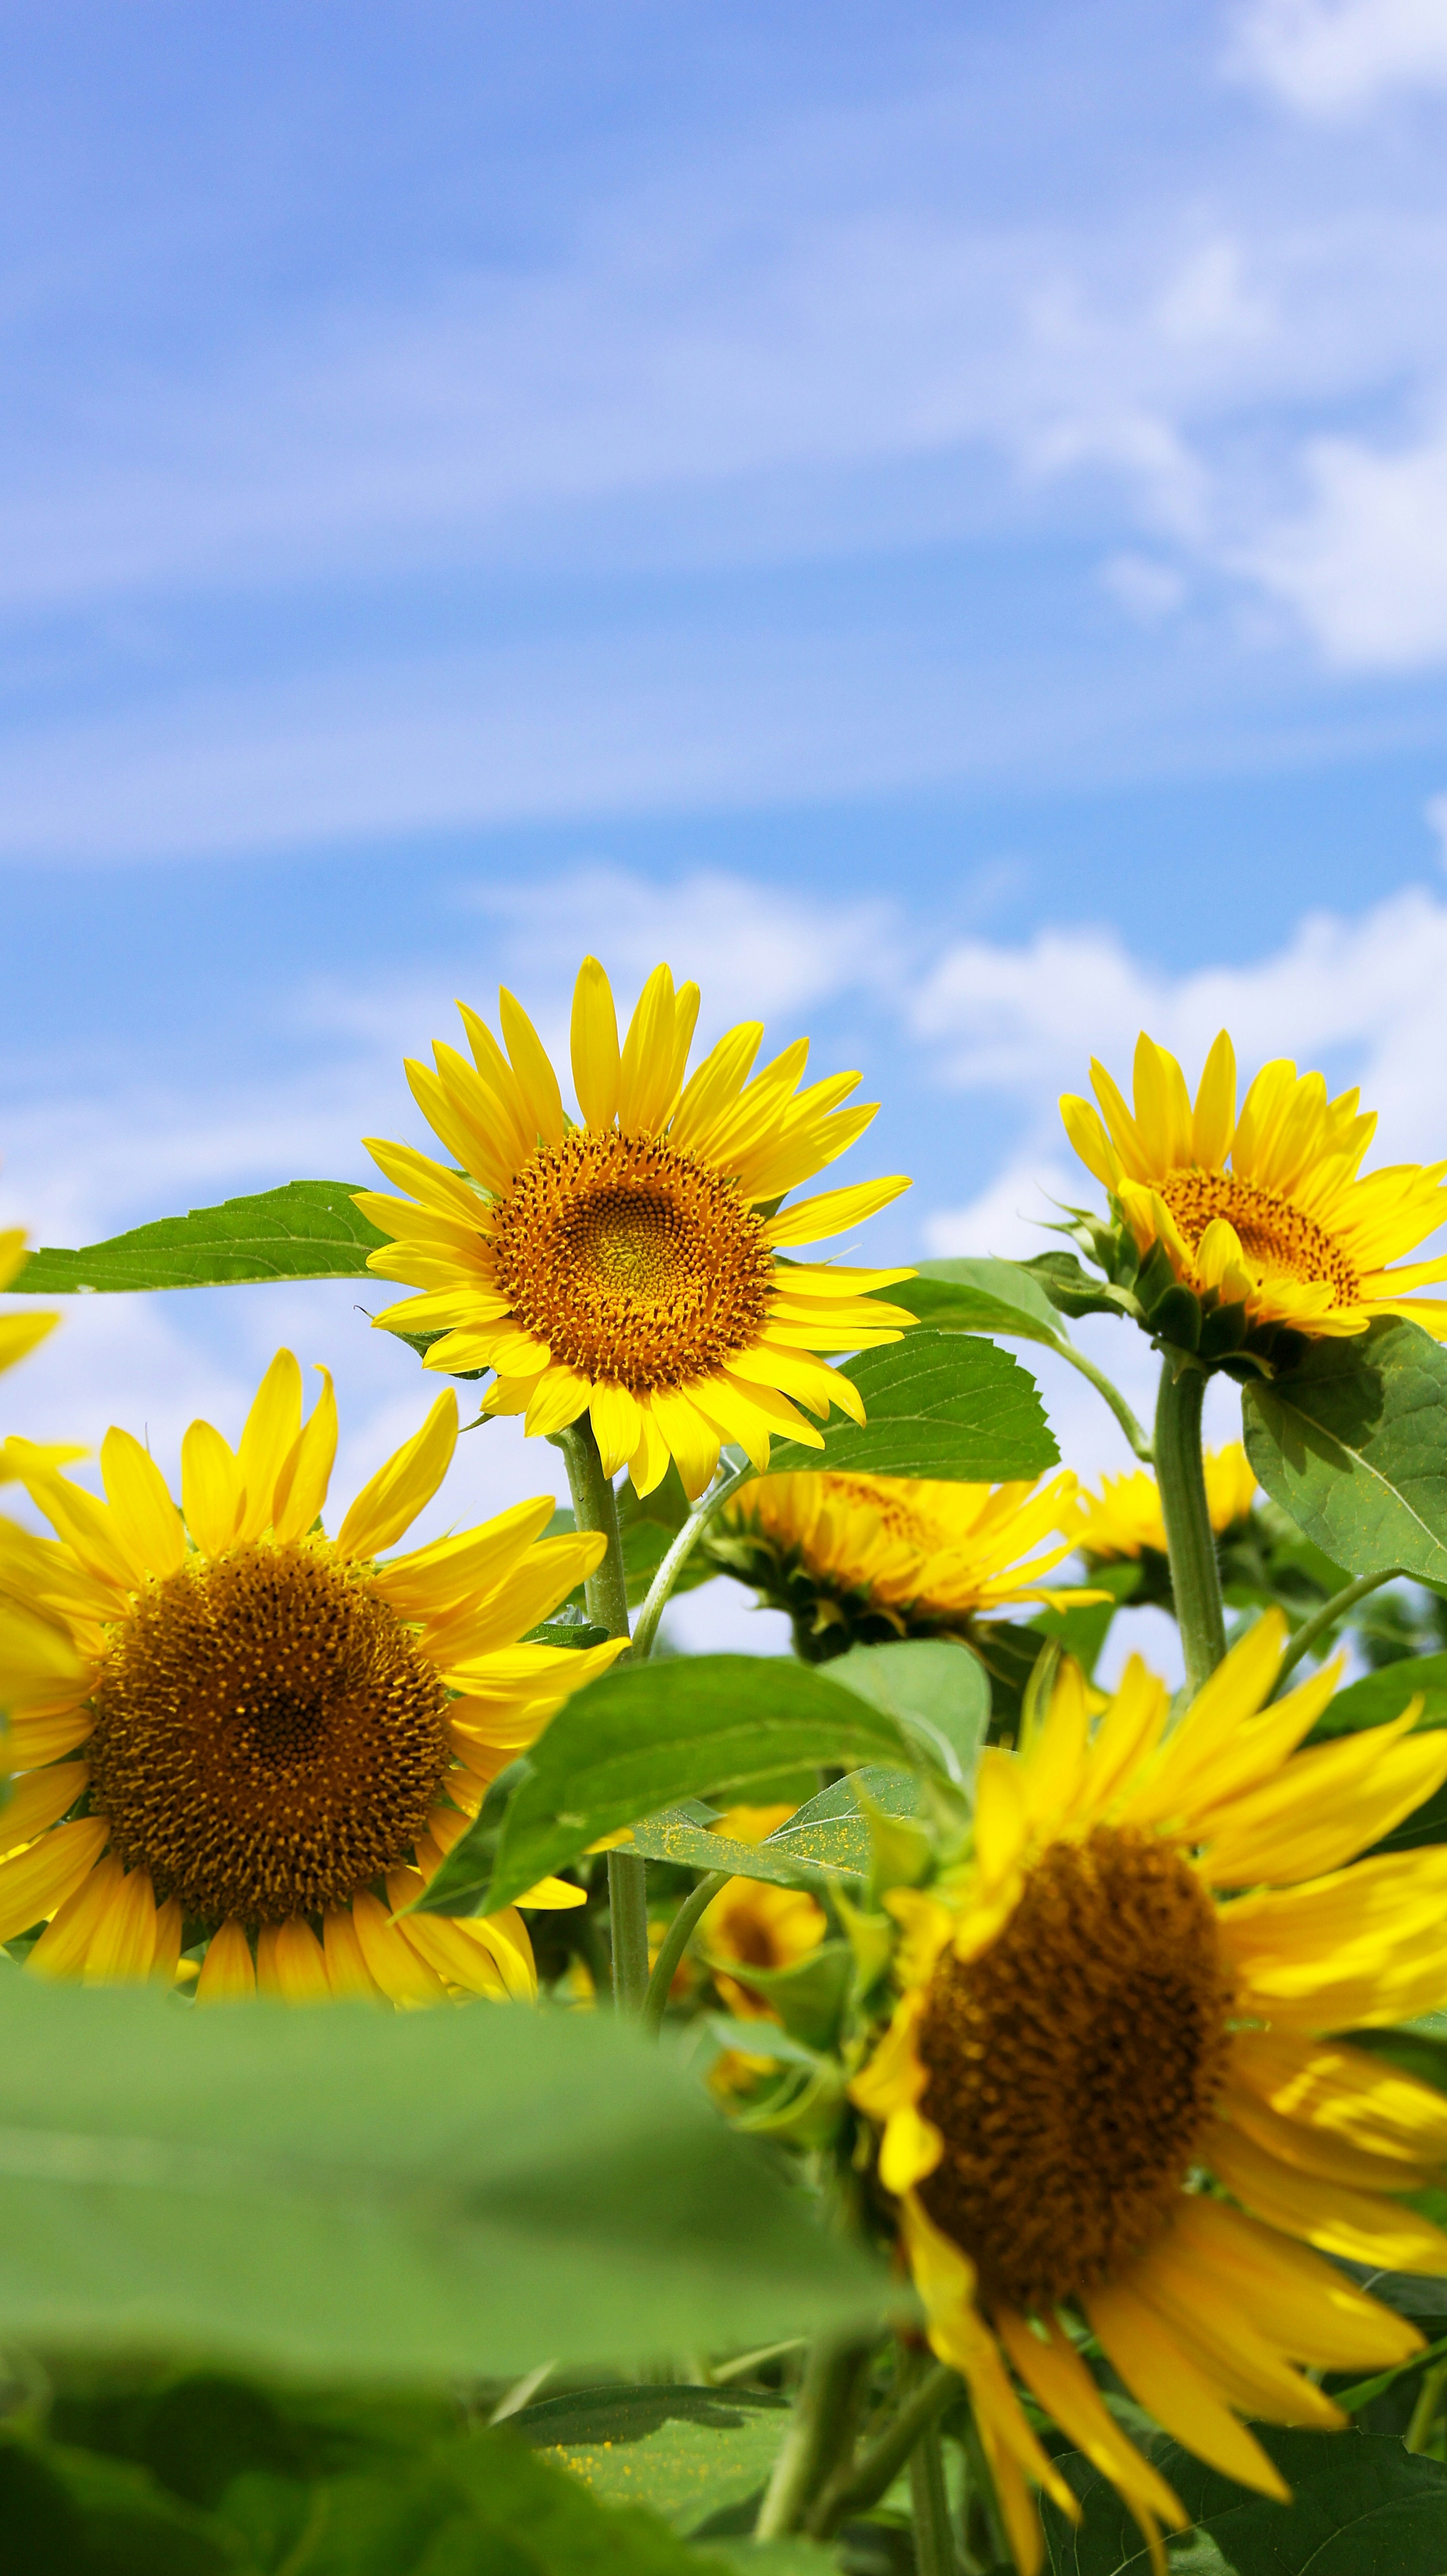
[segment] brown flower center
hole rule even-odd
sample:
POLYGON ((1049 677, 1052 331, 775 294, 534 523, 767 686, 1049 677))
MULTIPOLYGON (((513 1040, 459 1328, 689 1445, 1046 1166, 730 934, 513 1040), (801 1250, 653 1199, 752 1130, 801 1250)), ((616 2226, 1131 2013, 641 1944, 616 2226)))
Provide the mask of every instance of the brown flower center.
POLYGON ((1358 1276, 1336 1240, 1293 1204, 1230 1173, 1179 1169, 1159 1184, 1160 1193, 1193 1253, 1213 1218, 1223 1217, 1233 1226, 1248 1260, 1304 1283, 1330 1283, 1336 1306, 1356 1304, 1360 1291, 1358 1276))
POLYGON ((93 1806, 111 1820, 112 1846, 126 1864, 150 1871, 160 1897, 178 1896, 187 1916, 213 1925, 232 1915, 252 1924, 320 1911, 399 1865, 422 1832, 449 1762, 443 1685, 391 1608, 313 1546, 255 1543, 208 1562, 190 1563, 140 1596, 130 1617, 114 1629, 93 1700, 97 1724, 88 1751, 93 1806))
POLYGON ((595 1380, 618 1382, 638 1394, 680 1386, 714 1370, 760 1337, 768 1312, 775 1271, 763 1221, 750 1210, 735 1179, 645 1136, 574 1130, 556 1148, 539 1149, 493 1214, 491 1233, 497 1279, 520 1325, 548 1344, 554 1358, 595 1380))
POLYGON ((1224 2077, 1230 1990, 1209 1898, 1188 1866, 1163 1841, 1127 1830, 1097 1828, 1080 1844, 1054 1844, 1031 1871, 1020 1901, 1002 1932, 982 1954, 964 1963, 947 1951, 932 1979, 917 2045, 929 2078, 921 2107, 946 2140, 943 2160, 921 2189, 935 2222, 974 2259, 986 2298, 1033 2310, 1099 2285, 1163 2233, 1224 2077))

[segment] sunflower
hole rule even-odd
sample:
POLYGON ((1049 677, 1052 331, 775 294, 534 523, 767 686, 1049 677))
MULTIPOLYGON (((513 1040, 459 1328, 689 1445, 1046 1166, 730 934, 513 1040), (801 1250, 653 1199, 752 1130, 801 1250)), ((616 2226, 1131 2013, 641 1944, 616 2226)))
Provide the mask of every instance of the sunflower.
POLYGON ((958 1633, 1010 1602, 1066 1606, 1100 1596, 1042 1581, 1076 1542, 1056 1537, 1073 1505, 1078 1480, 1066 1470, 1037 1492, 1028 1482, 987 1485, 807 1471, 753 1481, 724 1510, 705 1543, 713 1561, 792 1613, 804 1651, 840 1651, 857 1637, 958 1633))
MULTIPOLYGON (((1090 1562, 1137 1560, 1145 1550, 1167 1555, 1167 1540, 1157 1482, 1148 1469, 1102 1478, 1099 1494, 1081 1490, 1059 1525, 1090 1562)), ((1220 1536, 1248 1516, 1257 1490, 1255 1474, 1240 1442, 1205 1453, 1203 1464, 1210 1526, 1220 1536)))
MULTIPOLYGON (((810 1955, 824 1939, 828 1925, 822 1908, 808 1892, 735 1876, 717 1894, 702 1916, 699 1934, 720 1993, 738 2018, 777 2018, 766 1993, 729 1969, 776 1971, 788 1968, 810 1955)), ((797 1809, 786 1802, 763 1806, 741 1806, 723 1812, 713 1829, 728 1840, 756 1845, 781 1827, 797 1809)))
POLYGON ((1090 1076, 1103 1116, 1084 1099, 1067 1094, 1060 1104, 1075 1152, 1110 1193, 1141 1255, 1160 1245, 1177 1282, 1224 1308, 1240 1310, 1248 1326, 1284 1326, 1310 1337, 1359 1335, 1378 1316, 1407 1316, 1438 1338, 1447 1337, 1447 1301, 1418 1300, 1411 1292, 1447 1279, 1447 1259, 1387 1268, 1447 1221, 1446 1165, 1397 1165, 1358 1175, 1377 1121, 1359 1113, 1356 1089, 1330 1101, 1320 1073, 1298 1077, 1294 1063, 1278 1059, 1261 1068, 1237 1114, 1235 1056, 1228 1034, 1220 1032, 1208 1055, 1193 1108, 1179 1062, 1143 1033, 1135 1051, 1133 1115, 1107 1070, 1093 1061, 1090 1076))
MULTIPOLYGON (((0 1372, 23 1358, 47 1336, 60 1319, 55 1311, 21 1312, 0 1314, 0 1372)), ((0 1230, 0 1292, 9 1286, 27 1257, 24 1229, 0 1230)))
POLYGON ((836 1236, 886 1205, 909 1184, 896 1176, 778 1208, 781 1197, 847 1150, 874 1118, 874 1106, 840 1107, 860 1078, 844 1073, 798 1091, 809 1049, 800 1040, 749 1080, 763 1032, 756 1022, 732 1029, 684 1080, 700 994, 660 965, 648 979, 621 1049, 612 994, 602 967, 590 957, 579 970, 572 1007, 572 1068, 583 1124, 569 1121, 551 1063, 531 1022, 506 989, 499 997, 505 1051, 473 1011, 459 1005, 474 1061, 439 1043, 435 1070, 406 1066, 417 1104, 461 1170, 384 1140, 366 1140, 377 1165, 409 1198, 360 1193, 356 1204, 393 1242, 370 1256, 370 1267, 424 1292, 375 1319, 393 1332, 436 1335, 423 1364, 451 1372, 496 1371, 484 1410, 524 1414, 527 1433, 554 1434, 588 1412, 607 1475, 627 1463, 640 1495, 656 1488, 674 1457, 691 1500, 710 1483, 723 1441, 737 1442, 762 1472, 773 1435, 824 1445, 798 1404, 824 1418, 832 1402, 861 1422, 862 1404, 852 1384, 817 1356, 893 1342, 914 1319, 872 1293, 913 1273, 780 1263, 777 1250, 836 1236))
MULTIPOLYGON (((281 1350, 266 1371, 235 1453, 210 1423, 193 1422, 182 1445, 182 1511, 144 1448, 114 1427, 100 1449, 106 1501, 68 1482, 35 1450, 23 1480, 59 1536, 50 1541, 0 1522, 0 1665, 12 1711, 9 1752, 19 1775, 0 1824, 0 1940, 47 1920, 27 1962, 42 1974, 172 1981, 181 1950, 204 1946, 196 1990, 201 2001, 266 1991, 295 2001, 357 1995, 416 2005, 459 1993, 524 1996, 536 1989, 530 1942, 516 1911, 464 1922, 406 1911, 477 1810, 489 1781, 530 1742, 567 1693, 610 1665, 625 1640, 580 1652, 517 1642, 594 1567, 605 1543, 597 1534, 544 1538, 552 1497, 522 1503, 487 1524, 379 1562, 441 1485, 458 1436, 454 1393, 442 1394, 421 1430, 375 1473, 329 1539, 320 1525, 338 1434, 330 1377, 304 1427, 299 1363, 281 1350)), ((538 1905, 579 1903, 580 1892, 549 1880, 519 1901, 538 1905)))
POLYGON ((1162 2565, 1158 2525, 1186 2522, 1179 2501, 1109 2413, 1077 2346, 1087 2330, 1125 2387, 1182 2445, 1242 2484, 1282 2497, 1282 2479, 1241 2418, 1331 2428, 1345 2419, 1305 2371, 1389 2368, 1420 2348, 1414 2328, 1366 2296, 1322 2254, 1421 2272, 1447 2273, 1447 2237, 1394 2195, 1428 2186, 1447 2157, 1447 2100, 1331 2033, 1400 2021, 1447 1996, 1447 1849, 1353 1860, 1447 1778, 1447 1737, 1410 1734, 1419 1701, 1394 1723, 1300 1753, 1341 1667, 1267 1706, 1286 1630, 1271 1612, 1241 1641, 1168 1734, 1168 1690, 1132 1658, 1117 1695, 1092 1731, 1078 1670, 1067 1666, 1035 1742, 1022 1756, 987 1749, 979 1773, 973 1852, 924 1889, 893 1892, 902 1994, 890 2028, 851 2092, 882 2131, 879 2178, 893 2196, 935 2352, 968 2380, 1017 2557, 1031 2571, 1041 2555, 1029 2479, 1074 2514, 1070 2493, 1028 2424, 1009 2374, 1118 2487, 1162 2565))

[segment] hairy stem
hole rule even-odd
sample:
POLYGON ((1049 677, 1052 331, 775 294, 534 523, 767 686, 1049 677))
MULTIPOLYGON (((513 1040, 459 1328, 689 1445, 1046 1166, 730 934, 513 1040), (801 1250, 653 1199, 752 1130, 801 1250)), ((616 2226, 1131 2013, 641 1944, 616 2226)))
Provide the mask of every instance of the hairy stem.
POLYGON ((1156 1470, 1168 1546, 1173 1593, 1182 1641, 1188 1691, 1193 1698, 1223 1659, 1226 1652, 1223 1603, 1215 1538, 1210 1522, 1204 1479, 1201 1427, 1206 1377, 1201 1369, 1188 1365, 1176 1376, 1169 1356, 1163 1363, 1156 1417, 1156 1470))
MULTIPOLYGON (((615 1493, 605 1473, 591 1424, 586 1414, 550 1438, 564 1455, 577 1528, 603 1532, 606 1544, 601 1562, 585 1582, 585 1602, 589 1618, 611 1637, 629 1637, 629 1624, 625 1575, 615 1493)), ((649 1977, 646 1864, 639 1854, 615 1851, 607 1855, 614 2005, 621 2014, 641 2012, 649 1977)))
POLYGON ((1154 1458, 1154 1444, 1123 1396, 1110 1379, 1073 1343, 1063 1337, 1051 1346, 1094 1387, 1115 1417, 1132 1449, 1140 1459, 1149 1464, 1154 1458))
POLYGON ((883 2432, 851 2462, 844 2462, 818 2497, 807 2526, 816 2537, 830 2538, 848 2514, 867 2511, 883 2497, 925 2433, 961 2391, 962 2383, 957 2374, 945 2365, 935 2365, 911 2389, 883 2432))
POLYGON ((780 2537, 801 2528, 812 2501, 852 2442, 861 2387, 874 2343, 847 2332, 820 2336, 810 2348, 800 2389, 761 2505, 754 2536, 760 2540, 780 2537))
POLYGON ((1333 1596, 1306 1620, 1287 1645, 1278 1670, 1276 1692, 1296 1665, 1336 1623, 1360 1601, 1385 1584, 1408 1575, 1410 1569, 1393 1567, 1381 1572, 1362 1576, 1333 1596))
POLYGON ((939 2425, 936 2419, 927 2425, 910 2457, 909 2468, 917 2576, 955 2576, 956 2561, 939 2425))
POLYGON ((643 2028, 655 2038, 661 2029, 673 1976, 696 1924, 713 1898, 727 1882, 728 1872, 708 1872, 679 1907, 661 1946, 649 1980, 642 2011, 643 2028))
POLYGON ((748 1466, 727 1472, 694 1504, 658 1566, 641 1609, 634 1632, 633 1652, 636 1657, 646 1657, 651 1651, 662 1614, 686 1562, 709 1519, 755 1471, 748 1466))

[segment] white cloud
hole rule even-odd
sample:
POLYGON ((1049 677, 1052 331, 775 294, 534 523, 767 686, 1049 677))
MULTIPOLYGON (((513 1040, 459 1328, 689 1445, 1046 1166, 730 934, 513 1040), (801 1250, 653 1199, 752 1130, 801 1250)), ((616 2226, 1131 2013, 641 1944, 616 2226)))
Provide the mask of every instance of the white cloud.
POLYGON ((1295 610, 1330 660, 1347 667, 1392 670, 1433 663, 1447 655, 1447 427, 1413 445, 1387 450, 1344 438, 1320 439, 1308 445, 1303 462, 1310 495, 1304 510, 1269 527, 1239 556, 1240 567, 1295 610))
POLYGON ((1265 85, 1291 107, 1307 115, 1332 117, 1368 108, 1390 91, 1447 88, 1447 13, 1440 0, 1253 0, 1238 22, 1230 59, 1234 70, 1265 85))

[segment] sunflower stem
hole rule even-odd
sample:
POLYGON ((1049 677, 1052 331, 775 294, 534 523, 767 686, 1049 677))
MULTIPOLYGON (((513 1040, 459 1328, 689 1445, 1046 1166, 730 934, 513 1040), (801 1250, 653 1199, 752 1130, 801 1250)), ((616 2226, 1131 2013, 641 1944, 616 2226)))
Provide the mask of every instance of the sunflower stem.
POLYGON ((648 2036, 657 2037, 661 2030, 672 1980, 692 1932, 711 1900, 727 1882, 728 1872, 709 1872, 681 1904, 664 1938, 652 1971, 642 2009, 642 2025, 648 2036))
POLYGON ((817 2538, 831 2538, 847 2514, 866 2512, 881 2500, 926 2433, 934 2426, 947 2405, 962 2393, 962 2382, 953 2370, 942 2364, 931 2369, 913 2385, 882 2433, 862 2450, 855 2461, 844 2463, 820 2494, 809 2516, 809 2529, 817 2538))
POLYGON ((1202 1441, 1202 1411, 1207 1376, 1197 1365, 1184 1365, 1177 1376, 1170 1356, 1163 1362, 1156 1416, 1156 1472, 1168 1545, 1173 1594, 1182 1642, 1188 1692, 1193 1698, 1224 1658, 1226 1650, 1223 1602, 1215 1538, 1210 1520, 1205 1487, 1202 1441))
POLYGON ((1050 1346, 1095 1388, 1116 1419, 1134 1453, 1146 1464, 1154 1463, 1155 1448, 1151 1437, 1139 1421, 1124 1397, 1109 1378, 1073 1343, 1063 1336, 1050 1346))
POLYGON ((956 2576, 956 2562, 939 2422, 934 2418, 927 2425, 910 2456, 909 2469, 916 2566, 919 2576, 956 2576))
POLYGON ((1404 2447, 1409 2453, 1426 2453, 1434 2438, 1444 2387, 1447 2383, 1447 2363, 1439 2363, 1425 2373, 1405 2438, 1404 2447))
MULTIPOLYGON (((614 1638, 630 1636, 626 1582, 615 1492, 606 1474, 587 1414, 549 1438, 564 1455, 577 1528, 604 1534, 606 1552, 583 1586, 588 1617, 614 1638)), ((635 2017, 642 2011, 649 1980, 646 1864, 639 1854, 615 1850, 607 1856, 614 2009, 635 2017)))
POLYGON ((652 1650, 661 1617, 683 1568, 709 1519, 754 1472, 750 1465, 725 1473, 693 1506, 659 1564, 643 1604, 634 1630, 633 1653, 636 1658, 646 1657, 652 1650))
POLYGON ((1278 1671, 1275 1695, 1279 1696, 1282 1684, 1293 1669, 1327 1632, 1360 1601, 1385 1584, 1409 1576, 1410 1569, 1394 1566, 1380 1572, 1362 1576, 1330 1598, 1301 1625, 1286 1647, 1278 1671))
POLYGON ((763 2540, 784 2536, 800 2528, 812 2502, 852 2443, 863 2379, 868 2368, 874 2342, 847 2331, 822 2335, 809 2348, 800 2389, 759 2511, 754 2537, 763 2540))

